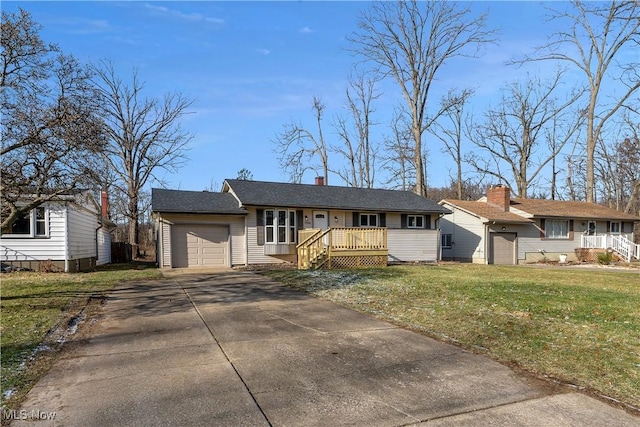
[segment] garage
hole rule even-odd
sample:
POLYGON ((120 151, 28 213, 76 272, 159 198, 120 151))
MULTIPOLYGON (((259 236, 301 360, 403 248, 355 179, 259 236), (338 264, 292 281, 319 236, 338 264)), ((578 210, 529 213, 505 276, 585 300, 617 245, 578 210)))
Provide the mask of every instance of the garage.
POLYGON ((229 226, 213 225, 180 224, 182 225, 174 225, 171 232, 172 244, 172 267, 177 268, 222 267, 227 267, 230 265, 229 258, 229 226))

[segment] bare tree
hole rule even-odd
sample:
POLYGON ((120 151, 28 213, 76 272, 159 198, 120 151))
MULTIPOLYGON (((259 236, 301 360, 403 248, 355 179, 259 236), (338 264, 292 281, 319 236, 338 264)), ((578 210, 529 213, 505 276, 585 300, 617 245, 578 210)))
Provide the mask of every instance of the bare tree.
POLYGON ((571 7, 566 10, 551 9, 552 19, 566 22, 562 29, 555 33, 549 43, 536 49, 534 54, 519 62, 548 60, 565 62, 581 71, 588 81, 588 99, 587 106, 582 113, 586 119, 586 199, 590 202, 594 201, 596 187, 594 170, 596 145, 607 123, 625 104, 640 87, 640 79, 637 72, 640 67, 637 50, 640 46, 640 4, 637 0, 623 1, 612 1, 606 4, 598 2, 586 2, 571 0, 571 7), (614 95, 604 94, 602 89, 617 81, 623 89, 614 95), (625 53, 626 48, 630 54, 629 59, 619 60, 625 53))
POLYGON ((603 199, 613 208, 629 213, 640 213, 640 124, 632 120, 629 114, 625 116, 618 142, 609 147, 601 140, 596 155, 596 175, 603 191, 603 199))
POLYGON ((400 112, 397 109, 390 124, 391 134, 385 136, 384 145, 386 155, 382 160, 382 169, 386 171, 389 177, 383 184, 387 186, 405 191, 413 187, 413 182, 415 182, 415 168, 412 160, 411 137, 410 126, 404 119, 404 115, 400 112))
POLYGON ((294 123, 285 124, 282 131, 272 141, 275 145, 274 151, 278 154, 281 168, 288 174, 291 182, 297 183, 301 182, 305 171, 321 169, 324 177, 325 186, 329 184, 328 179, 329 165, 328 161, 329 147, 325 141, 322 128, 322 122, 325 106, 320 97, 314 97, 312 106, 315 116, 317 131, 315 135, 300 124, 294 123), (320 161, 319 165, 313 162, 320 161))
POLYGON ((3 11, 1 28, 2 66, 0 77, 1 97, 1 126, 2 144, 0 152, 2 171, 0 179, 0 189, 2 208, 2 228, 5 229, 36 207, 63 194, 88 185, 92 170, 87 163, 102 147, 102 123, 96 112, 95 95, 90 83, 88 70, 80 65, 74 57, 62 54, 57 46, 45 43, 40 36, 41 26, 33 21, 29 13, 21 9, 14 15, 3 11))
POLYGON ((465 89, 459 92, 452 90, 441 100, 441 108, 444 112, 438 121, 428 130, 445 145, 443 151, 449 155, 454 161, 456 165, 456 176, 455 180, 457 191, 457 198, 462 201, 464 183, 462 166, 464 162, 463 143, 464 125, 463 121, 464 109, 469 100, 474 93, 474 89, 465 89))
POLYGON ((545 166, 555 158, 569 141, 575 136, 580 126, 580 116, 571 114, 569 108, 581 94, 576 92, 560 102, 555 97, 563 75, 559 70, 553 78, 547 82, 529 78, 524 83, 516 82, 510 83, 503 91, 499 105, 485 113, 485 122, 475 128, 472 137, 473 143, 490 157, 477 153, 468 156, 469 163, 480 172, 491 175, 506 183, 515 181, 515 187, 518 197, 525 198, 530 185, 540 176, 545 166), (549 136, 555 139, 548 140, 549 136))
POLYGON ((372 116, 375 111, 372 103, 381 96, 376 90, 376 80, 361 73, 350 79, 346 92, 347 106, 352 122, 351 126, 345 117, 337 117, 334 125, 343 145, 331 147, 332 151, 344 157, 347 163, 346 169, 334 171, 350 186, 365 188, 373 188, 375 181, 376 164, 378 148, 371 136, 371 129, 376 123, 372 121, 372 116))
POLYGON ((104 61, 94 67, 96 77, 94 81, 100 93, 101 115, 106 124, 108 144, 105 154, 105 160, 116 173, 119 178, 114 188, 126 197, 127 203, 125 215, 129 223, 129 241, 139 256, 139 235, 138 230, 141 208, 140 201, 141 191, 150 179, 162 182, 156 173, 161 170, 176 171, 186 160, 186 152, 193 135, 181 128, 179 122, 193 102, 179 93, 166 93, 162 99, 152 98, 145 98, 143 92, 144 86, 138 77, 137 70, 133 72, 131 82, 128 84, 118 77, 111 62, 104 61))
POLYGON ((370 10, 364 13, 359 23, 359 30, 350 37, 355 46, 354 51, 373 63, 386 76, 392 76, 398 84, 406 105, 406 109, 411 119, 412 151, 416 182, 414 190, 417 194, 426 195, 426 186, 423 159, 422 136, 439 113, 428 116, 429 96, 434 82, 446 62, 456 57, 469 56, 468 47, 477 47, 483 43, 491 41, 492 32, 484 30, 485 16, 469 19, 470 8, 460 9, 458 3, 441 1, 420 2, 416 0, 391 2, 373 2, 370 10))

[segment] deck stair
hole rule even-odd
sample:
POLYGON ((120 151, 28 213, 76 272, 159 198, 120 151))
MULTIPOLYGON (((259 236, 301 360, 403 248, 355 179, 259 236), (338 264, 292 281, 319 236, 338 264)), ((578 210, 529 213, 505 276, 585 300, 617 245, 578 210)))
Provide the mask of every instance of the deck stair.
POLYGON ((299 243, 296 247, 298 260, 298 269, 370 267, 387 266, 388 251, 387 244, 387 228, 338 227, 325 229, 306 229, 299 232, 299 243))
POLYGON ((582 236, 581 245, 583 248, 610 249, 614 251, 615 253, 628 262, 631 262, 633 259, 640 260, 640 245, 633 242, 624 235, 604 234, 606 235, 586 236, 582 236))

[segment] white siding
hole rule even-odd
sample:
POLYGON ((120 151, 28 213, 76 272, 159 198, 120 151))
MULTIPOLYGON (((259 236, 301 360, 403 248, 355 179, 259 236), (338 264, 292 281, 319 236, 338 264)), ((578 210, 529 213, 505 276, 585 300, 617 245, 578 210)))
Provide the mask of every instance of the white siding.
POLYGON ((68 249, 69 259, 73 260, 96 257, 97 253, 96 238, 96 230, 99 226, 97 214, 86 209, 72 205, 67 209, 68 221, 68 249))
POLYGON ((171 225, 163 221, 162 223, 161 230, 162 235, 160 240, 162 248, 161 253, 162 258, 162 262, 161 267, 171 267, 171 225))
POLYGON ((387 229, 387 241, 389 253, 388 258, 390 262, 397 262, 401 261, 405 262, 416 261, 438 261, 438 246, 440 243, 440 234, 439 230, 400 229, 387 229))
POLYGON ((111 263, 111 235, 107 229, 101 227, 98 231, 97 239, 98 237, 98 258, 96 264, 101 265, 111 263))
POLYGON ((44 261, 48 260, 57 261, 61 261, 65 259, 65 221, 67 208, 62 204, 48 204, 46 207, 48 214, 48 227, 49 233, 48 237, 26 238, 3 237, 0 241, 1 250, 0 257, 1 261, 44 261))
MULTIPOLYGON (((247 223, 248 256, 248 264, 259 264, 280 263, 285 262, 284 260, 264 254, 264 245, 257 245, 257 208, 248 208, 249 213, 246 219, 247 223)), ((308 216, 309 220, 311 219, 311 215, 310 211, 304 211, 304 215, 308 216)))
POLYGON ((449 215, 445 215, 440 221, 442 234, 452 234, 452 247, 449 249, 443 249, 442 257, 462 261, 471 261, 481 263, 485 263, 485 227, 480 218, 445 204, 446 207, 454 212, 449 215))

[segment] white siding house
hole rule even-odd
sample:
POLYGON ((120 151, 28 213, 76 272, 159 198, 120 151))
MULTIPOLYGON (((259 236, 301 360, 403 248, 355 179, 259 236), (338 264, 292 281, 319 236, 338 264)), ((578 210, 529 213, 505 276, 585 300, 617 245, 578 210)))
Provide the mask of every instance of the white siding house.
POLYGON ((72 195, 61 196, 54 201, 47 202, 31 211, 29 215, 19 220, 11 227, 3 231, 0 240, 0 259, 4 264, 37 270, 73 272, 90 269, 97 265, 110 262, 111 241, 108 227, 110 223, 102 217, 100 207, 90 192, 79 192, 72 195))

